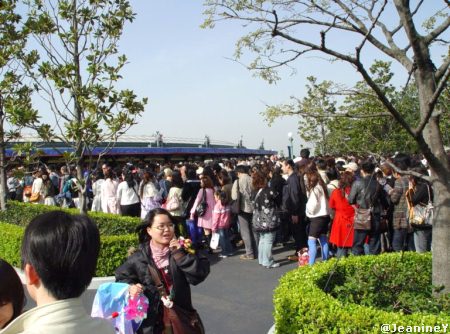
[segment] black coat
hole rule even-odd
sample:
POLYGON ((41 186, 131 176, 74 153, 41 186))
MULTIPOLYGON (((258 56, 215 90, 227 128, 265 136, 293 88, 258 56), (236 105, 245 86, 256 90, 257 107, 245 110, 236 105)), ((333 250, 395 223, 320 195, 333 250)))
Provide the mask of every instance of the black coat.
POLYGON ((181 197, 183 202, 187 204, 186 205, 184 212, 188 215, 185 216, 188 218, 190 214, 190 211, 195 201, 197 195, 200 189, 200 181, 198 180, 187 180, 184 184, 182 190, 181 197))
MULTIPOLYGON (((119 267, 115 272, 116 282, 121 282, 131 284, 135 284, 139 283, 143 285, 145 295, 149 300, 149 307, 146 318, 140 328, 140 332, 144 334, 162 333, 162 325, 163 306, 157 289, 148 269, 149 265, 157 269, 152 257, 149 245, 146 243, 140 245, 138 250, 128 258, 126 262, 119 267)), ((173 282, 174 297, 173 302, 177 305, 188 310, 193 310, 191 298, 190 284, 196 285, 202 282, 208 275, 210 271, 210 264, 208 259, 200 254, 193 255, 186 252, 181 248, 171 253, 169 259, 169 273, 173 282)))
POLYGON ((300 179, 297 173, 292 173, 288 178, 286 184, 283 189, 283 194, 282 198, 283 208, 286 212, 293 216, 305 217, 306 201, 306 197, 301 190, 300 179))

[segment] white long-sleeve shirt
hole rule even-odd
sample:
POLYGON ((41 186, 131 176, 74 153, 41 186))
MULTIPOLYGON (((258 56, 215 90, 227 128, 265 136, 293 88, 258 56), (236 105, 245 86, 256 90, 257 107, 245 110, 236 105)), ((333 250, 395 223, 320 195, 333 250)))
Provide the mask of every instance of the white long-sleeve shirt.
POLYGON ((312 218, 324 216, 329 215, 329 207, 327 198, 321 185, 317 184, 314 188, 307 192, 308 200, 306 206, 306 217, 312 218))
POLYGON ((120 206, 121 205, 129 205, 137 203, 140 203, 140 200, 138 196, 138 186, 136 182, 135 183, 134 187, 130 188, 127 183, 126 181, 122 181, 119 185, 117 189, 117 200, 120 206))

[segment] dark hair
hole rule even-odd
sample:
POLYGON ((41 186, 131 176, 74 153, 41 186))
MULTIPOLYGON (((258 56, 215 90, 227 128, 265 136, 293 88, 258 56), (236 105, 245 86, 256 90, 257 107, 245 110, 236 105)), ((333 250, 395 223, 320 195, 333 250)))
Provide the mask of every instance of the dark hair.
POLYGON ((310 155, 310 153, 309 149, 305 148, 306 149, 301 149, 300 152, 300 157, 303 158, 308 159, 310 155))
POLYGON ((326 172, 327 178, 328 176, 329 181, 331 181, 339 179, 339 174, 336 168, 334 167, 332 168, 328 168, 326 172))
POLYGON ((180 172, 176 171, 172 173, 172 186, 175 187, 179 188, 183 188, 184 183, 180 172))
POLYGON ((324 182, 318 171, 313 169, 309 169, 305 174, 307 177, 306 187, 308 191, 310 191, 318 184, 321 186, 324 192, 326 198, 328 199, 328 190, 325 183, 324 182))
POLYGON ((295 164, 293 160, 291 159, 287 159, 289 160, 285 160, 284 163, 287 165, 291 166, 291 167, 294 171, 295 165, 295 164))
POLYGON ((344 197, 345 195, 345 189, 352 186, 353 183, 355 179, 355 177, 353 173, 348 171, 346 171, 341 174, 341 175, 338 186, 341 191, 342 196, 344 197))
POLYGON ((7 305, 5 304, 11 303, 13 308, 13 313, 12 317, 5 325, 5 327, 13 320, 19 316, 22 312, 23 308, 25 304, 25 295, 21 280, 13 267, 7 262, 0 258, 0 306, 7 305))
POLYGON ((127 170, 127 169, 123 171, 124 179, 124 180, 127 184, 129 188, 133 188, 136 184, 136 182, 134 178, 134 176, 131 170, 127 170))
POLYGON ((247 166, 243 165, 237 165, 235 169, 236 173, 240 173, 244 174, 248 173, 248 171, 247 166))
POLYGON ((196 172, 196 170, 194 168, 190 167, 188 167, 186 172, 186 176, 188 180, 193 180, 197 179, 196 172))
POLYGON ((140 195, 141 199, 143 197, 143 193, 145 185, 152 181, 154 179, 154 175, 151 171, 147 170, 143 172, 142 185, 140 188, 140 195))
POLYGON ((147 228, 152 226, 154 219, 157 215, 164 215, 168 216, 172 223, 175 224, 175 221, 172 215, 166 210, 162 208, 156 208, 152 210, 146 215, 146 216, 144 220, 136 229, 138 236, 139 243, 147 243, 150 241, 150 237, 147 232, 147 228))
POLYGON ((405 171, 406 170, 411 166, 411 158, 407 155, 403 153, 400 153, 396 155, 394 159, 394 165, 401 170, 405 171))
POLYGON ((373 173, 375 168, 375 164, 370 160, 369 159, 364 161, 363 161, 361 165, 361 169, 367 174, 371 174, 373 173))
POLYGON ((217 162, 213 164, 212 168, 214 172, 216 172, 217 175, 222 169, 222 168, 218 162, 217 162))
POLYGON ((228 205, 228 197, 226 192, 222 190, 216 190, 214 194, 219 197, 219 199, 221 203, 223 206, 228 205))
POLYGON ((52 211, 35 217, 25 229, 22 245, 22 267, 28 264, 33 266, 43 284, 53 297, 60 300, 79 297, 86 289, 90 283, 95 273, 100 246, 99 230, 93 221, 85 215, 71 215, 62 211, 52 211))
POLYGON ((105 180, 109 178, 110 179, 114 178, 113 177, 113 171, 109 168, 105 170, 104 175, 105 180))
POLYGON ((222 185, 225 185, 231 183, 231 179, 227 170, 223 169, 222 168, 218 174, 218 178, 220 182, 221 180, 222 185))
POLYGON ((252 186, 254 190, 258 190, 266 187, 267 185, 267 179, 265 175, 261 172, 259 171, 257 171, 252 174, 252 186))
POLYGON ((323 159, 319 159, 316 161, 316 165, 317 169, 322 170, 326 170, 327 168, 327 162, 323 159))
POLYGON ((392 175, 392 170, 391 166, 390 166, 386 163, 385 163, 381 165, 380 168, 384 175, 388 176, 392 175))
POLYGON ((214 185, 212 180, 210 176, 209 175, 205 175, 203 174, 200 179, 204 181, 203 182, 204 187, 202 188, 214 188, 214 185))

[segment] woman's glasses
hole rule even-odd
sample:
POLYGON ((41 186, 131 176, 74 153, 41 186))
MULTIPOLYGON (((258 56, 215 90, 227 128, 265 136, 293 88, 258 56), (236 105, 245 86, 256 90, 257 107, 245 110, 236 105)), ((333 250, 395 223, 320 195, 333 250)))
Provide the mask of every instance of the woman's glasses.
POLYGON ((152 228, 154 228, 160 231, 164 231, 166 229, 173 230, 174 228, 174 224, 164 224, 166 225, 162 225, 152 226, 152 228))

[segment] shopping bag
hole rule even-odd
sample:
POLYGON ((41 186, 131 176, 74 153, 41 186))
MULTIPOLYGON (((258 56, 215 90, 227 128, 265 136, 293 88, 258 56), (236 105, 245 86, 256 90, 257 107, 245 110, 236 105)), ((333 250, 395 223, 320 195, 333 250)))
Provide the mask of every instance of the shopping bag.
POLYGON ((214 232, 215 233, 212 233, 210 244, 210 248, 215 250, 216 249, 218 248, 219 242, 219 238, 220 238, 219 234, 214 232))
POLYGON ((202 237, 202 228, 197 226, 197 224, 195 220, 194 220, 188 219, 190 220, 186 220, 186 223, 188 231, 189 236, 193 244, 196 244, 201 243, 202 237))

